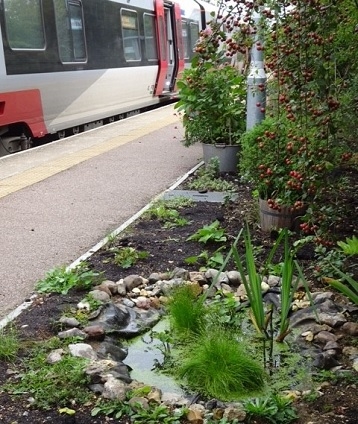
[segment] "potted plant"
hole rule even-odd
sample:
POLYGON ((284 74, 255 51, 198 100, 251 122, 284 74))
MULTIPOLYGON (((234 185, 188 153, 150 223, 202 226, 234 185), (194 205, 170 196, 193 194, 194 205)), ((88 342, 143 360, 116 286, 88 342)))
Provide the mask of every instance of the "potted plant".
MULTIPOLYGON (((200 37, 195 48, 196 54, 192 61, 190 68, 185 69, 177 83, 179 94, 179 100, 175 107, 181 116, 184 129, 184 145, 189 146, 198 142, 203 143, 204 160, 207 164, 214 155, 219 158, 220 172, 237 172, 237 156, 240 146, 240 138, 246 127, 246 77, 244 72, 233 63, 233 56, 237 60, 237 55, 247 51, 242 45, 243 41, 228 38, 227 33, 221 30, 221 25, 217 20, 213 20, 207 29, 201 32, 200 37), (234 152, 229 151, 231 148, 234 152)), ((244 35, 238 32, 238 36, 242 37, 244 35)))

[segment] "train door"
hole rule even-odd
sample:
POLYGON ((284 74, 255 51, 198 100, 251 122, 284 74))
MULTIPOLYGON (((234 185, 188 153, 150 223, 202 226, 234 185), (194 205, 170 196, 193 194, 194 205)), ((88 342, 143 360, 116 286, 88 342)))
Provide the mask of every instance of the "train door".
POLYGON ((157 31, 158 37, 159 69, 156 84, 155 95, 167 95, 173 91, 175 87, 175 83, 178 72, 184 67, 181 21, 181 12, 178 4, 161 0, 156 0, 157 31))

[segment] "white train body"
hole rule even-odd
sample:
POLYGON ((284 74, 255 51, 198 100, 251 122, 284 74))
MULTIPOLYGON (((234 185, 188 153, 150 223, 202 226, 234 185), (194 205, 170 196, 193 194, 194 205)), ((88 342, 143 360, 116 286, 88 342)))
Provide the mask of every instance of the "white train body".
POLYGON ((0 156, 28 148, 30 139, 37 140, 49 134, 65 135, 65 131, 78 131, 102 124, 106 120, 114 120, 129 112, 159 103, 163 99, 174 94, 177 75, 190 62, 199 31, 205 26, 213 6, 198 0, 31 0, 0 0, 0 156))

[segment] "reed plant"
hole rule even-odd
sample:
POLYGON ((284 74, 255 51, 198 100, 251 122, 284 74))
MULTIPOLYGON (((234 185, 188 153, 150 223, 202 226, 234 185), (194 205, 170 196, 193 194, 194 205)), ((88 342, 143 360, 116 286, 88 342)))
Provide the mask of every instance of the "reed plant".
POLYGON ((169 299, 167 306, 171 326, 174 332, 182 336, 190 335, 192 333, 198 333, 202 331, 205 324, 205 317, 207 313, 207 310, 204 304, 204 298, 198 295, 196 288, 197 286, 189 284, 183 284, 175 288, 174 288, 169 299))
POLYGON ((245 258, 245 262, 240 258, 235 242, 232 247, 232 254, 237 267, 241 275, 242 280, 245 287, 250 304, 250 317, 256 329, 264 339, 270 339, 274 338, 272 324, 272 309, 265 310, 265 305, 262 296, 262 289, 261 287, 265 270, 272 268, 272 261, 276 253, 283 240, 284 246, 284 255, 282 267, 281 284, 279 316, 280 321, 278 334, 275 341, 282 342, 289 332, 289 317, 293 296, 297 288, 300 281, 303 283, 307 294, 312 304, 312 301, 308 287, 298 262, 294 260, 294 253, 289 245, 289 234, 287 229, 282 229, 268 256, 263 269, 263 273, 259 272, 255 264, 254 249, 248 227, 247 225, 244 234, 245 258), (298 278, 293 277, 296 270, 298 274, 298 278), (272 328, 268 331, 268 324, 272 328))

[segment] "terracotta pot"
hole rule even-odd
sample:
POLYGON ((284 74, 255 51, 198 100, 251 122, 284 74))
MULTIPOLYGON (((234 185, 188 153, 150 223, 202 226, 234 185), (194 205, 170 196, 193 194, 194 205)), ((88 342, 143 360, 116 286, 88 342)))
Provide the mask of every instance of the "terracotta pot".
POLYGON ((300 217, 304 215, 306 211, 307 205, 300 209, 292 211, 292 208, 288 207, 282 207, 280 211, 272 209, 268 205, 267 200, 259 199, 260 223, 262 231, 267 232, 276 229, 287 228, 292 231, 299 231, 300 217))

